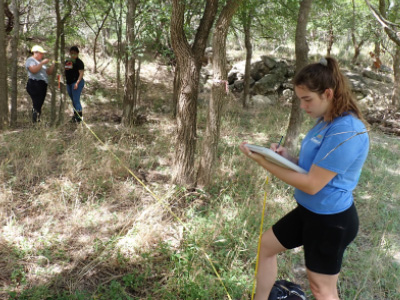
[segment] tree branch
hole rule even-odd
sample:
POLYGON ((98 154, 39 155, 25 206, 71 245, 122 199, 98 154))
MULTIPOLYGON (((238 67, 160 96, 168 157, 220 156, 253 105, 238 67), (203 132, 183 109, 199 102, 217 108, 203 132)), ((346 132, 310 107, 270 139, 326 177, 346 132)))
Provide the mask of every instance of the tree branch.
POLYGON ((381 15, 370 3, 369 0, 365 0, 369 8, 374 16, 380 24, 381 24, 389 38, 399 46, 400 46, 400 33, 398 33, 391 28, 390 29, 389 25, 393 26, 400 27, 400 25, 388 21, 384 18, 381 15))

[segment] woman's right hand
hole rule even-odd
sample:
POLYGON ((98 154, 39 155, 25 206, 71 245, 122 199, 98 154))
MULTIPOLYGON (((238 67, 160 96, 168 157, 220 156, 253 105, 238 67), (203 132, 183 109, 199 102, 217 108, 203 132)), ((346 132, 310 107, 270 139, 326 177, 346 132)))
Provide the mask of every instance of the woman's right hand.
POLYGON ((48 63, 49 61, 49 59, 45 58, 47 59, 43 59, 41 62, 43 66, 44 65, 48 63))
POLYGON ((277 143, 272 143, 270 149, 287 159, 291 160, 292 159, 288 152, 286 148, 280 145, 279 144, 279 147, 277 143))

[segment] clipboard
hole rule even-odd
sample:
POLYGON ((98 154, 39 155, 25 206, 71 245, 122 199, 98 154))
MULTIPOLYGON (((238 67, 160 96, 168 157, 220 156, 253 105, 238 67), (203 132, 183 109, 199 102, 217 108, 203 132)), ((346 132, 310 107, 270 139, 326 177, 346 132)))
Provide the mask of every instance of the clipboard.
POLYGON ((265 157, 265 159, 277 165, 297 172, 303 174, 307 174, 308 172, 291 161, 287 159, 275 152, 270 149, 256 145, 248 144, 243 145, 246 146, 250 151, 261 154, 265 157))

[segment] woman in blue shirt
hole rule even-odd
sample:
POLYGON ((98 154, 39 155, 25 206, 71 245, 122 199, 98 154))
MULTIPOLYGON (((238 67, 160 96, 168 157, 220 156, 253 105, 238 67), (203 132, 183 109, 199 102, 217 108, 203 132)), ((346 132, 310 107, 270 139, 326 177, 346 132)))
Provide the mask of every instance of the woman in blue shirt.
POLYGON ((311 129, 303 140, 299 158, 292 157, 284 147, 272 144, 271 149, 308 171, 308 174, 301 174, 278 166, 266 160, 260 155, 252 152, 242 143, 239 150, 278 178, 296 188, 294 196, 298 206, 279 221, 263 234, 259 262, 255 300, 266 300, 276 279, 277 273, 277 254, 303 245, 308 278, 311 290, 316 299, 338 299, 337 283, 344 251, 357 235, 358 229, 358 216, 353 201, 352 193, 358 182, 362 167, 368 154, 369 138, 364 120, 345 78, 335 58, 325 57, 318 63, 311 64, 302 69, 293 80, 296 94, 300 101, 301 108, 312 117, 317 119, 316 125, 311 129))

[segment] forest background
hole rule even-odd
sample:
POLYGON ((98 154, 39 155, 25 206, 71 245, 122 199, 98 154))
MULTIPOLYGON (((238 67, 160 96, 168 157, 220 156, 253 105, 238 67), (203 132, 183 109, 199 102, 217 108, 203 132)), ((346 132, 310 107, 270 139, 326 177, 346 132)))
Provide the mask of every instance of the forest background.
MULTIPOLYGON (((292 188, 274 178, 265 185, 266 172, 245 159, 238 151, 238 144, 244 140, 267 146, 285 136, 285 144, 294 154, 313 121, 302 116, 297 100, 291 91, 290 79, 299 68, 326 55, 337 58, 346 74, 356 74, 366 92, 352 85, 370 125, 371 149, 354 197, 360 216, 360 233, 346 253, 339 283, 340 299, 400 299, 400 141, 398 137, 400 129, 400 3, 395 0, 272 1, 248 0, 166 0, 86 0, 0 0, 0 112, 0 299, 250 299, 253 279, 264 191, 267 197, 264 230, 295 206, 292 188), (34 126, 30 121, 31 101, 25 90, 27 76, 24 65, 31 48, 37 43, 49 51, 45 56, 57 63, 57 72, 51 77, 41 123, 34 126), (65 92, 63 65, 71 45, 77 45, 85 65, 85 87, 83 93, 84 122, 80 125, 68 123, 73 107, 65 92), (255 95, 256 78, 270 61, 286 66, 288 80, 261 95, 255 95), (232 73, 238 65, 243 66, 243 73, 232 73)), ((279 278, 301 283, 309 298, 313 299, 306 279, 302 248, 279 255, 279 278)))

